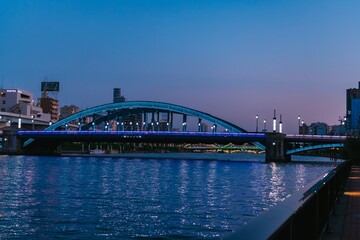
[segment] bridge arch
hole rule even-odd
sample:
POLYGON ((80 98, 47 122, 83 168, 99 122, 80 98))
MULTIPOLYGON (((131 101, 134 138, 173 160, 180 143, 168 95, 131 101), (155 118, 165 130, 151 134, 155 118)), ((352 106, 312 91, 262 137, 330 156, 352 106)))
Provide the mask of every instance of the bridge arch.
MULTIPOLYGON (((125 110, 133 110, 135 109, 142 110, 145 112, 159 111, 164 112, 169 112, 177 114, 181 114, 194 117, 211 122, 216 125, 223 127, 230 132, 241 133, 247 131, 229 122, 209 114, 191 108, 185 107, 178 105, 160 102, 148 101, 127 101, 127 102, 104 104, 104 105, 97 106, 78 112, 63 119, 53 124, 44 130, 55 130, 73 121, 76 121, 85 117, 94 116, 100 113, 107 113, 106 117, 110 120, 114 120, 118 114, 125 110)), ((103 120, 104 116, 94 120, 96 122, 103 120)))
MULTIPOLYGON (((187 116, 194 117, 199 119, 199 127, 201 121, 204 120, 213 124, 213 126, 221 126, 229 132, 240 133, 246 133, 247 131, 240 127, 227 121, 204 112, 178 105, 163 102, 145 101, 125 101, 127 102, 105 104, 86 109, 69 116, 51 125, 44 130, 47 131, 51 131, 65 129, 67 125, 75 121, 79 121, 80 122, 87 117, 91 117, 92 118, 90 123, 85 123, 79 127, 79 130, 88 130, 102 123, 112 120, 117 120, 119 116, 125 112, 136 112, 142 114, 155 113, 153 112, 162 113, 168 113, 168 119, 170 114, 176 114, 183 115, 183 121, 186 123, 187 116)), ((255 142, 254 144, 262 149, 266 149, 262 144, 255 142)), ((25 146, 34 140, 27 140, 24 145, 25 146)), ((144 122, 149 123, 146 119, 142 119, 144 122)), ((187 129, 183 125, 183 131, 187 129)), ((144 114, 142 118, 145 118, 144 114)))
POLYGON ((300 148, 289 150, 286 153, 286 155, 289 155, 297 153, 309 151, 314 150, 320 149, 333 148, 340 148, 344 147, 344 144, 342 143, 333 143, 331 144, 322 144, 310 146, 300 148))

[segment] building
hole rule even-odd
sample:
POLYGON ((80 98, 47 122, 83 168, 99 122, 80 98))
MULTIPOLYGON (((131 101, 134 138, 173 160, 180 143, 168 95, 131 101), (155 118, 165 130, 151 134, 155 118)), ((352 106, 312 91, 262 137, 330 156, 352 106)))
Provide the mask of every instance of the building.
POLYGON ((68 106, 66 105, 60 108, 60 119, 62 119, 74 114, 79 111, 79 107, 75 106, 76 105, 72 105, 68 106))
POLYGON ((346 120, 344 124, 345 124, 346 132, 349 134, 359 134, 360 124, 359 125, 360 119, 360 80, 358 83, 358 89, 354 88, 348 89, 346 91, 346 120))
POLYGON ((24 90, 18 89, 0 89, 0 112, 7 113, 12 113, 18 115, 22 117, 37 118, 41 119, 45 121, 50 121, 50 115, 44 113, 42 108, 34 106, 34 99, 32 93, 24 90))
POLYGON ((53 122, 57 122, 59 119, 59 110, 58 106, 59 106, 58 100, 53 98, 47 97, 41 97, 43 98, 38 98, 38 106, 42 108, 44 113, 46 113, 50 115, 50 120, 53 122))
POLYGON ((42 108, 34 106, 34 99, 32 93, 24 90, 18 89, 0 89, 0 127, 15 125, 16 124, 19 128, 23 128, 24 124, 28 126, 32 124, 34 129, 34 124, 46 126, 50 120, 50 115, 43 112, 42 108))
POLYGON ((310 124, 309 128, 308 130, 309 134, 314 135, 327 135, 328 133, 328 125, 326 123, 320 122, 316 122, 318 123, 314 123, 310 124))
POLYGON ((125 97, 121 95, 121 88, 114 88, 113 91, 113 103, 117 103, 124 102, 126 101, 125 97))
POLYGON ((300 126, 299 127, 299 134, 301 134, 305 135, 309 134, 309 130, 310 130, 308 125, 304 123, 300 126))
POLYGON ((350 129, 352 129, 359 133, 360 125, 360 98, 353 98, 351 102, 351 117, 349 120, 350 124, 350 129))

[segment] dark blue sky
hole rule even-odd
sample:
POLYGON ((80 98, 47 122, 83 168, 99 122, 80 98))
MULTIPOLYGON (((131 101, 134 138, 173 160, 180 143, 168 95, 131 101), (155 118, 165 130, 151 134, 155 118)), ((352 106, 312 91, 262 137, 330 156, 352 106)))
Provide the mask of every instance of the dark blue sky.
POLYGON ((271 119, 274 108, 283 115, 285 132, 294 132, 299 113, 307 123, 321 121, 336 125, 339 115, 345 115, 345 89, 355 87, 360 79, 360 1, 303 0, 297 1, 266 0, 262 1, 229 1, 195 0, 183 1, 131 0, 127 1, 85 0, 38 1, 34 0, 0 0, 0 73, 5 88, 17 87, 34 92, 36 96, 40 96, 40 83, 46 76, 48 81, 61 81, 61 91, 59 95, 61 105, 75 104, 83 108, 111 102, 113 87, 120 87, 128 100, 153 100, 183 105, 213 114, 250 130, 255 129, 255 115, 259 114, 261 119, 271 119))

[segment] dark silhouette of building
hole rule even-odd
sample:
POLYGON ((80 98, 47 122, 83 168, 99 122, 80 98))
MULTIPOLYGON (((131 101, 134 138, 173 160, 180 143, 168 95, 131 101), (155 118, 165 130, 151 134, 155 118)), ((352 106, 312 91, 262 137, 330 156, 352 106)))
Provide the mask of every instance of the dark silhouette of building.
POLYGON ((121 88, 114 88, 113 91, 113 103, 117 103, 124 102, 126 101, 125 97, 122 95, 121 94, 121 88))
POLYGON ((44 97, 38 99, 38 106, 42 108, 44 113, 50 114, 51 121, 54 122, 58 121, 59 119, 58 105, 58 100, 53 98, 48 97, 44 98, 44 97))
POLYGON ((74 105, 69 105, 71 106, 66 105, 60 108, 60 119, 62 119, 71 115, 74 114, 79 111, 79 107, 74 105))
POLYGON ((50 114, 51 122, 55 122, 59 120, 59 102, 57 98, 57 94, 59 91, 60 83, 58 82, 52 82, 45 81, 41 82, 41 90, 42 94, 41 98, 38 98, 38 106, 42 108, 44 113, 50 114))
POLYGON ((360 82, 357 84, 359 85, 357 89, 355 88, 347 89, 346 92, 346 118, 344 123, 346 128, 346 132, 350 134, 357 134, 359 133, 360 121, 360 82))

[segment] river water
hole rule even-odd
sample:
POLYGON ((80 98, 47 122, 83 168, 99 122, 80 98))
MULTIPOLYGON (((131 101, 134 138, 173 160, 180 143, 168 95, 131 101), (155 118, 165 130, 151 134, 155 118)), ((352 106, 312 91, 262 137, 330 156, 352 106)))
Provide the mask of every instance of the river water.
POLYGON ((335 167, 335 163, 321 162, 264 163, 264 156, 257 154, 171 154, 158 156, 138 155, 131 158, 118 157, 79 157, 75 156, 63 157, 5 156, 0 156, 0 239, 185 239, 216 239, 229 233, 280 202, 307 183, 335 167))

